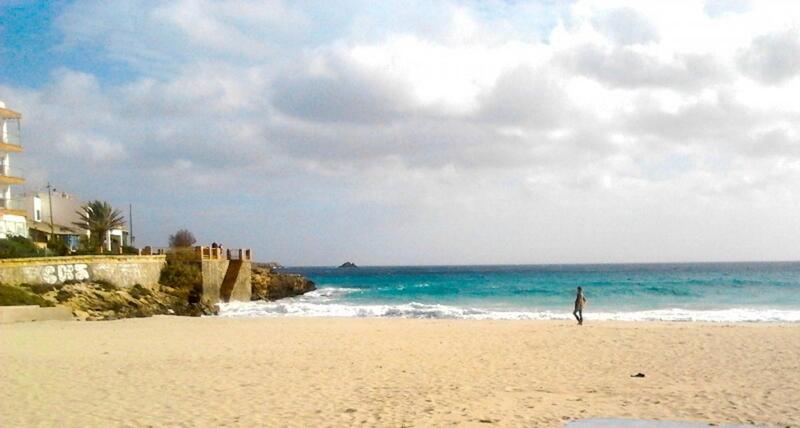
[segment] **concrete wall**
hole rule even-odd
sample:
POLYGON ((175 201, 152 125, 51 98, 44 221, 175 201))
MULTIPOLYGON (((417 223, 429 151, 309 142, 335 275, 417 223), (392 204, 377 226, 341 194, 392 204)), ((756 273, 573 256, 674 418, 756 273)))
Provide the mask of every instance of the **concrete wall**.
POLYGON ((62 306, 50 307, 28 306, 2 306, 0 309, 0 324, 5 323, 36 321, 59 320, 73 320, 72 308, 62 306))
MULTIPOLYGON (((202 262, 203 290, 203 295, 213 303, 218 303, 221 299, 220 292, 228 270, 232 263, 228 260, 222 259, 204 259, 202 262)), ((251 261, 242 261, 230 298, 231 301, 250 301, 251 293, 251 261)))
POLYGON ((157 287, 161 270, 165 264, 165 256, 159 256, 91 256, 57 257, 10 259, 0 259, 0 283, 12 285, 24 283, 35 284, 41 283, 52 284, 58 284, 70 280, 104 280, 126 289, 137 283, 146 287, 157 287))
POLYGON ((252 266, 250 261, 242 261, 236 281, 230 297, 230 301, 250 301, 252 292, 251 276, 252 274, 252 266))
POLYGON ((216 303, 220 301, 220 289, 224 279, 229 264, 229 260, 202 260, 203 296, 210 300, 212 303, 216 303))

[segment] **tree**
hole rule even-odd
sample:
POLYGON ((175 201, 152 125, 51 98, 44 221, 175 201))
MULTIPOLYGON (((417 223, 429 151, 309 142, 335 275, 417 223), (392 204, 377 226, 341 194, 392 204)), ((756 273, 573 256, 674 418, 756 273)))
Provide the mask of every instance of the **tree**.
POLYGON ((197 242, 194 236, 191 232, 186 229, 180 229, 173 235, 169 235, 169 246, 173 248, 181 248, 190 247, 197 242))
POLYGON ((89 231, 91 244, 97 252, 101 252, 105 245, 108 231, 123 227, 125 223, 122 213, 117 209, 112 208, 107 202, 96 200, 83 205, 81 209, 77 211, 80 221, 72 223, 77 227, 89 231))

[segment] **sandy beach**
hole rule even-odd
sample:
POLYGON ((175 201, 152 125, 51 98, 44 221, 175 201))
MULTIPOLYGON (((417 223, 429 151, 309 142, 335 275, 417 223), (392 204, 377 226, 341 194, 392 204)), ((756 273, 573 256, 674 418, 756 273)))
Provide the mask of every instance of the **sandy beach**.
POLYGON ((254 319, 159 317, 106 322, 44 322, 0 325, 0 425, 8 427, 43 426, 472 426, 524 426, 561 427, 566 421, 592 417, 629 417, 724 423, 752 423, 769 426, 798 426, 800 418, 800 325, 736 324, 590 323, 582 327, 562 322, 379 319, 266 318, 254 319), (641 371, 645 378, 630 377, 641 371))

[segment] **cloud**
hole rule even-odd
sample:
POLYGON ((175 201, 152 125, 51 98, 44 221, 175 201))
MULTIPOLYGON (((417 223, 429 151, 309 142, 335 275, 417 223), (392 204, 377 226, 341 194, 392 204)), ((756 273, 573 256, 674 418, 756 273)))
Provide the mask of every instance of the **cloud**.
POLYGON ((751 7, 751 0, 705 0, 704 11, 711 17, 718 17, 727 14, 739 14, 748 11, 751 7))
POLYGON ((499 76, 494 86, 479 101, 481 106, 478 116, 496 123, 512 125, 525 125, 547 129, 554 128, 560 125, 566 113, 568 101, 559 80, 529 66, 522 66, 511 69, 499 76))
POLYGON ((90 135, 65 134, 58 147, 61 153, 71 155, 71 157, 81 157, 89 160, 94 163, 123 160, 126 156, 125 149, 120 143, 113 143, 103 138, 90 135))
POLYGON ((795 77, 800 73, 800 31, 796 29, 763 35, 754 38, 749 47, 741 52, 737 59, 738 64, 743 73, 765 84, 772 85, 782 83, 795 77))
POLYGON ((323 56, 277 76, 273 83, 272 103, 283 113, 299 118, 317 121, 371 122, 387 122, 408 110, 410 101, 407 95, 409 89, 402 84, 339 56, 332 54, 323 56))
POLYGON ((64 34, 62 49, 88 48, 101 50, 109 60, 125 63, 140 75, 163 78, 168 78, 187 64, 198 62, 235 62, 241 64, 252 64, 265 61, 307 42, 310 22, 303 13, 279 0, 258 1, 254 0, 236 0, 225 2, 217 2, 206 0, 182 0, 174 2, 154 2, 147 0, 119 0, 111 3, 99 0, 78 0, 67 5, 64 11, 56 20, 56 25, 64 34))
POLYGON ((44 86, 0 86, 0 98, 24 114, 26 152, 18 160, 30 181, 52 181, 79 194, 133 204, 141 211, 140 242, 158 245, 175 227, 192 227, 201 238, 255 247, 259 258, 302 264, 335 263, 346 253, 365 263, 417 263, 635 261, 785 257, 800 237, 796 219, 783 214, 800 208, 795 185, 800 176, 798 79, 792 60, 798 33, 769 29, 779 16, 800 17, 798 10, 753 3, 747 8, 716 4, 616 1, 612 3, 582 0, 555 8, 531 2, 501 2, 490 8, 482 2, 386 3, 379 7, 354 0, 339 4, 233 1, 225 4, 200 0, 172 2, 80 0, 70 4, 56 22, 64 36, 59 49, 96 55, 95 62, 134 71, 123 78, 93 69, 57 68, 44 86), (759 228, 770 237, 767 245, 753 232, 734 238, 739 230, 759 228))
POLYGON ((561 64, 568 69, 580 74, 614 86, 631 88, 642 87, 659 87, 694 90, 707 85, 723 83, 726 76, 723 68, 709 55, 687 53, 672 55, 668 58, 650 53, 624 48, 604 48, 592 45, 585 45, 563 52, 559 59, 561 64))
POLYGON ((657 29, 645 16, 634 9, 628 8, 619 8, 601 12, 591 21, 597 29, 616 43, 620 45, 642 44, 657 41, 659 37, 657 29))

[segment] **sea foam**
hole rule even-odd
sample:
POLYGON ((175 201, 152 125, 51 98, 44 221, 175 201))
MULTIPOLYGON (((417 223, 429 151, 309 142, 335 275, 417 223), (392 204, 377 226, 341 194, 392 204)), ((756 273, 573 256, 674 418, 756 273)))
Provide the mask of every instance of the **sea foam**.
MULTIPOLYGON (((359 289, 335 288, 323 288, 302 296, 273 302, 234 302, 220 304, 220 315, 226 317, 266 317, 287 316, 310 317, 377 317, 486 320, 573 320, 572 314, 567 311, 550 311, 500 310, 414 302, 394 304, 360 304, 349 302, 343 303, 339 300, 342 296, 352 293, 357 293, 359 289)), ((595 320, 610 321, 654 321, 677 322, 800 322, 800 310, 763 309, 759 308, 735 308, 715 310, 694 310, 678 308, 652 310, 609 312, 605 311, 595 312, 587 311, 584 315, 587 322, 595 320)))

